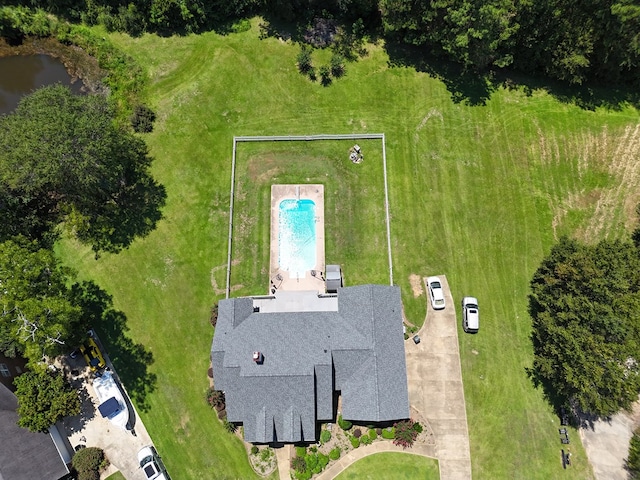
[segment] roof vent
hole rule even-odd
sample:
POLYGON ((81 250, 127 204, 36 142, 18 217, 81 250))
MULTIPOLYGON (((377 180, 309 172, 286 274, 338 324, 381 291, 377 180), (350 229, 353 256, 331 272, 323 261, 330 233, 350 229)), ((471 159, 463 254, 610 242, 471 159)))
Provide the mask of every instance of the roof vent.
POLYGON ((257 363, 258 364, 262 364, 264 360, 264 357, 262 353, 258 351, 254 351, 256 352, 253 352, 253 358, 252 356, 253 361, 257 363))

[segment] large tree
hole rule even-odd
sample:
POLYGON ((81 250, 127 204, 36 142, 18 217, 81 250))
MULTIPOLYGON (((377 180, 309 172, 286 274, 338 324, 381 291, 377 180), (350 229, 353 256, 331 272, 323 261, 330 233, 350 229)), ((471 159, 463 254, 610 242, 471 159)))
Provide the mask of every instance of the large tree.
POLYGON ((0 228, 5 239, 19 232, 35 239, 50 224, 64 220, 73 228, 80 239, 92 245, 95 250, 117 251, 129 245, 134 237, 147 234, 160 218, 159 208, 164 204, 165 196, 164 188, 156 183, 148 172, 151 161, 144 141, 116 124, 114 120, 114 111, 105 97, 98 95, 77 96, 64 86, 54 86, 41 89, 23 98, 14 113, 0 117, 0 199, 5 209, 1 215, 9 221, 23 215, 27 216, 26 227, 16 227, 14 221, 0 228))
POLYGON ((25 373, 14 380, 18 402, 18 408, 17 412, 19 416, 18 425, 34 432, 46 432, 49 427, 66 416, 76 415, 80 413, 80 403, 77 391, 73 390, 67 382, 61 372, 45 369, 25 373))
POLYGON ((31 363, 37 363, 46 358, 71 350, 86 334, 88 325, 81 308, 74 300, 68 284, 73 277, 70 270, 60 265, 51 250, 38 248, 37 244, 21 239, 16 241, 10 240, 0 244, 0 332, 0 347, 3 352, 11 356, 17 353, 24 355, 31 363))
POLYGON ((640 387, 640 275, 640 256, 633 243, 617 241, 603 241, 594 246, 584 245, 563 237, 540 266, 532 278, 529 304, 533 325, 532 338, 534 350, 534 362, 529 374, 537 386, 542 386, 548 399, 558 408, 562 406, 600 416, 608 416, 630 406, 637 398, 640 387))

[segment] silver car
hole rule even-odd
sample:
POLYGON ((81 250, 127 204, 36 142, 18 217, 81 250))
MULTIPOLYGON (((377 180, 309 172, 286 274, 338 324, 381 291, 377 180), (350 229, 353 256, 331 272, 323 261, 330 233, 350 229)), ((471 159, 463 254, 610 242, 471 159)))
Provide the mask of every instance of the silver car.
POLYGON ((434 276, 427 278, 427 282, 429 295, 432 307, 437 310, 445 309, 445 303, 444 292, 439 277, 434 276))

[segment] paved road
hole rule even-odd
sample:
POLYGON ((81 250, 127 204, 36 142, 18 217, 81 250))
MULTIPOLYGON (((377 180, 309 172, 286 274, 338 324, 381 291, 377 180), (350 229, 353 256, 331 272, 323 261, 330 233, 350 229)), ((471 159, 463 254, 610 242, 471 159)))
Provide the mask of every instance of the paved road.
POLYGON ((628 474, 624 467, 624 463, 628 453, 629 442, 633 434, 634 429, 640 425, 640 400, 634 404, 632 412, 622 412, 613 416, 610 421, 601 420, 594 422, 593 429, 587 427, 579 430, 580 436, 588 458, 593 468, 594 474, 598 480, 627 480, 628 474))
POLYGON ((439 311, 434 311, 429 304, 425 323, 418 333, 422 341, 418 345, 410 341, 405 343, 410 403, 429 421, 436 439, 436 456, 439 461, 441 480, 465 480, 471 478, 471 464, 465 400, 462 380, 457 329, 458 320, 455 309, 455 304, 451 295, 446 277, 440 276, 445 292, 446 309, 439 311))

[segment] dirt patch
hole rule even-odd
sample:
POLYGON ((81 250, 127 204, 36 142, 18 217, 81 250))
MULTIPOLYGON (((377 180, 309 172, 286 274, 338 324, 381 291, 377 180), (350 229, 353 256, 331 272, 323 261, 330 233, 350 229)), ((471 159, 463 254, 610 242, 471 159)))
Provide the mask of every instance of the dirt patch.
POLYGON ((261 156, 253 157, 247 162, 247 175, 250 181, 250 184, 262 184, 275 177, 281 173, 282 168, 279 164, 278 160, 271 156, 261 156))
POLYGON ((422 285, 422 278, 420 275, 414 274, 410 274, 409 279, 413 294, 414 298, 420 297, 424 292, 422 285))

